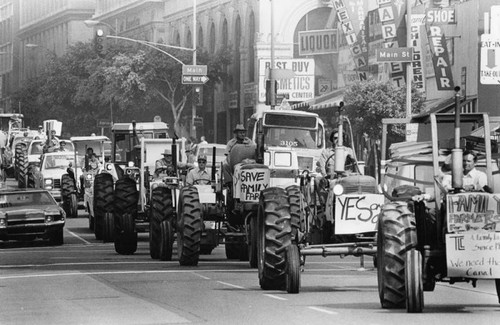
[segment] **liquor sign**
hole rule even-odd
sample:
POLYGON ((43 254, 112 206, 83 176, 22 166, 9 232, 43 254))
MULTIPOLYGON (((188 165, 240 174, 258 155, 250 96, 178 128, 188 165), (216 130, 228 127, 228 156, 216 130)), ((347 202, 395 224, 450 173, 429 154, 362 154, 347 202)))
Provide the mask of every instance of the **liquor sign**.
MULTIPOLYGON (((277 93, 288 96, 289 101, 297 102, 312 99, 314 98, 315 82, 315 63, 313 59, 276 59, 274 62, 273 73, 278 70, 282 69, 291 70, 296 74, 291 78, 276 78, 278 85, 277 93)), ((259 102, 265 102, 266 94, 265 86, 266 72, 271 68, 270 59, 261 59, 259 63, 259 102)))
POLYGON ((335 29, 330 29, 327 30, 299 31, 299 56, 312 55, 328 54, 333 53, 338 53, 338 31, 335 29))

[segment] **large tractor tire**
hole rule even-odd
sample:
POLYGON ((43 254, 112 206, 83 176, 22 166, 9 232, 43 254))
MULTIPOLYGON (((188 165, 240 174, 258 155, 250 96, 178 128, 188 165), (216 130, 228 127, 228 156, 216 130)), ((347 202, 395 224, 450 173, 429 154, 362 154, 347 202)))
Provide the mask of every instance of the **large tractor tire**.
POLYGON ((28 150, 27 149, 27 147, 25 143, 21 142, 22 143, 17 143, 15 148, 14 151, 14 178, 17 179, 18 179, 19 170, 18 161, 20 155, 24 155, 24 151, 28 150))
POLYGON ((287 267, 286 252, 287 248, 292 244, 292 237, 291 218, 289 209, 288 198, 284 189, 277 188, 268 188, 261 192, 258 213, 258 226, 259 232, 258 237, 258 268, 259 280, 261 288, 265 290, 280 290, 286 288, 286 265, 287 267))
MULTIPOLYGON (((170 259, 165 260, 171 260, 172 252, 172 245, 169 244, 170 240, 168 242, 162 241, 161 225, 163 221, 171 222, 173 218, 174 214, 171 191, 166 187, 157 187, 152 191, 151 202, 150 229, 150 235, 149 239, 150 249, 150 256, 154 259, 161 258, 160 251, 164 252, 164 258, 168 258, 170 255, 170 259), (166 245, 162 248, 160 245, 166 245), (170 250, 170 252, 166 252, 166 250, 170 250)), ((171 223, 170 226, 163 226, 168 228, 172 231, 171 223)))
POLYGON ((137 214, 137 210, 139 199, 139 193, 136 187, 136 183, 132 178, 125 177, 125 178, 118 180, 115 185, 114 202, 114 207, 113 211, 115 224, 115 250, 118 254, 125 255, 132 255, 137 249, 137 233, 135 229, 135 221, 137 214))
POLYGON ((406 295, 406 308, 408 313, 418 313, 422 312, 424 304, 423 292, 424 292, 423 284, 422 265, 422 257, 420 251, 412 249, 406 253, 406 262, 405 273, 406 295))
POLYGON ((290 207, 290 211, 292 230, 293 237, 295 242, 299 241, 300 234, 304 233, 305 229, 305 212, 303 206, 301 208, 301 198, 302 194, 300 190, 300 187, 296 185, 293 185, 286 188, 286 190, 290 207))
POLYGON ((109 242, 114 242, 115 230, 114 221, 114 217, 113 213, 107 212, 104 215, 103 220, 102 239, 104 243, 109 242))
POLYGON ((237 243, 226 243, 225 246, 225 254, 227 259, 234 260, 240 259, 241 251, 241 245, 237 243))
POLYGON ((28 171, 29 165, 27 153, 26 148, 25 146, 21 146, 22 150, 20 150, 19 154, 16 160, 17 171, 18 187, 21 188, 27 188, 28 186, 28 171))
POLYGON ((300 260, 300 254, 298 246, 293 244, 287 248, 286 255, 287 264, 286 271, 286 289, 288 293, 292 293, 294 294, 299 293, 300 289, 300 275, 301 271, 300 260))
POLYGON ((67 216, 71 218, 76 218, 78 215, 78 204, 76 190, 76 186, 75 182, 73 178, 71 178, 69 174, 63 174, 61 178, 61 195, 63 204, 63 208, 65 211, 67 216))
POLYGON ((247 244, 248 250, 249 264, 251 268, 257 268, 258 264, 258 255, 257 251, 258 241, 258 234, 257 217, 257 213, 252 213, 249 219, 249 222, 247 230, 248 242, 248 246, 247 244))
POLYGON ((171 261, 172 259, 173 248, 174 238, 174 231, 171 219, 167 220, 163 220, 160 224, 159 259, 163 261, 171 261))
POLYGON ((378 284, 379 296, 382 308, 405 308, 406 301, 405 280, 405 267, 406 253, 417 247, 417 242, 415 222, 413 214, 408 208, 406 202, 392 202, 384 206, 381 212, 378 224, 377 245, 377 262, 378 284))
POLYGON ((97 240, 101 240, 103 236, 104 221, 104 217, 106 213, 113 213, 113 202, 114 198, 113 183, 113 179, 111 174, 106 173, 96 174, 94 181, 93 190, 93 212, 89 211, 93 216, 93 227, 95 236, 97 240))
POLYGON ((203 225, 202 216, 202 207, 199 201, 199 195, 196 187, 192 186, 183 189, 180 199, 178 218, 177 237, 177 247, 180 266, 195 266, 198 264, 200 252, 200 245, 203 225))

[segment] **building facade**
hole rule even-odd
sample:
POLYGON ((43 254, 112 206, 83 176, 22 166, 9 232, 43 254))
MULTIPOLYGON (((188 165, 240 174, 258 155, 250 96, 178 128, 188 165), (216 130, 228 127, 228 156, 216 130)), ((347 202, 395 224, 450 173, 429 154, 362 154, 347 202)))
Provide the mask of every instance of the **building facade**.
POLYGON ((0 0, 0 113, 17 111, 17 107, 13 107, 11 96, 17 89, 19 81, 18 82, 19 75, 17 72, 19 68, 19 49, 15 36, 19 27, 19 21, 18 17, 19 9, 19 2, 14 0, 0 0))
POLYGON ((19 79, 21 83, 25 80, 40 74, 44 65, 52 55, 60 56, 64 54, 68 47, 79 41, 85 42, 89 40, 93 37, 93 30, 85 25, 84 21, 91 18, 95 10, 95 0, 19 0, 19 29, 16 37, 19 43, 19 55, 20 59, 19 72, 19 79))

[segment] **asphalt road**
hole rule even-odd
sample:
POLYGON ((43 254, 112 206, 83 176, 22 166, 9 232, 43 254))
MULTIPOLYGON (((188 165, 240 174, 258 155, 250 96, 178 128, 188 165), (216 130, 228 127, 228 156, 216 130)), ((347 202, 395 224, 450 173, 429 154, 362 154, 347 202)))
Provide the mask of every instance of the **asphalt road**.
POLYGON ((426 307, 423 314, 407 314, 405 310, 382 310, 378 298, 376 275, 371 258, 366 258, 364 268, 360 268, 360 259, 353 257, 342 259, 338 257, 308 257, 302 277, 301 293, 293 295, 282 291, 262 291, 258 284, 257 272, 245 262, 226 260, 223 245, 216 248, 211 255, 203 255, 198 267, 181 267, 176 259, 170 262, 151 260, 146 234, 140 234, 137 254, 124 257, 115 253, 113 243, 98 243, 88 228, 87 219, 83 216, 77 219, 68 219, 65 231, 65 245, 54 248, 40 241, 24 243, 14 242, 0 243, 0 324, 185 324, 326 324, 496 324, 500 310, 493 283, 489 281, 478 282, 477 289, 468 284, 450 285, 437 284, 435 292, 425 293, 426 307))

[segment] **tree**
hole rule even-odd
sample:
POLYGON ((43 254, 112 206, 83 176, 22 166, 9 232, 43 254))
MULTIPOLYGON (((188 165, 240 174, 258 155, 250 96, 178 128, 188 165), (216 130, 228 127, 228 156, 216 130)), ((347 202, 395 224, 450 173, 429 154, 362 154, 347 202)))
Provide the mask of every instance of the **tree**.
MULTIPOLYGON (((146 105, 158 104, 168 112, 168 120, 173 120, 175 133, 180 136, 185 132, 180 124, 184 109, 192 104, 194 86, 181 84, 182 74, 182 65, 176 60, 154 49, 140 50, 132 55, 119 54, 115 56, 111 65, 102 71, 106 81, 102 92, 109 98, 114 98, 122 108, 131 105, 146 105)), ((227 75, 223 67, 230 62, 231 53, 230 49, 222 49, 211 57, 203 51, 197 54, 198 64, 210 66, 209 73, 210 83, 207 87, 214 87, 214 84, 225 80, 227 75)), ((192 61, 192 53, 185 51, 168 49, 168 53, 186 64, 192 61)))
MULTIPOLYGON (((371 139, 380 139, 382 130, 382 124, 381 122, 383 118, 400 118, 406 116, 406 88, 396 87, 392 82, 379 82, 371 80, 369 81, 357 83, 346 88, 344 95, 344 101, 346 105, 345 111, 353 126, 354 132, 359 136, 366 132, 371 139)), ((416 114, 420 112, 422 108, 424 100, 423 94, 417 89, 412 86, 412 114, 416 114)), ((392 131, 395 135, 404 136, 404 129, 400 128, 393 128, 392 131)))

